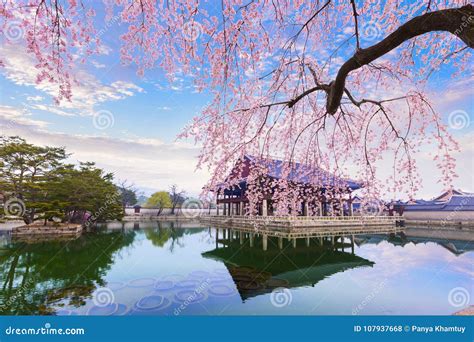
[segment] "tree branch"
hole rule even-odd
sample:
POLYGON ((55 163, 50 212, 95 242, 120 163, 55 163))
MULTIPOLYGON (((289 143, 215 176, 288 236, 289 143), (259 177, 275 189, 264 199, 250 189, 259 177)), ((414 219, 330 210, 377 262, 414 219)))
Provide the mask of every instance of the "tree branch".
POLYGON ((346 79, 350 72, 356 70, 393 50, 404 42, 423 34, 436 31, 444 31, 449 32, 457 36, 470 48, 474 48, 474 8, 471 4, 462 7, 453 9, 447 9, 426 13, 416 17, 401 26, 377 44, 365 49, 360 49, 347 61, 340 68, 335 80, 330 84, 331 88, 327 98, 326 108, 328 113, 333 114, 337 111, 344 92, 346 79))
POLYGON ((358 51, 360 48, 359 34, 358 25, 358 14, 356 9, 355 0, 351 0, 351 2, 353 13, 355 25, 355 26, 356 46, 358 51))

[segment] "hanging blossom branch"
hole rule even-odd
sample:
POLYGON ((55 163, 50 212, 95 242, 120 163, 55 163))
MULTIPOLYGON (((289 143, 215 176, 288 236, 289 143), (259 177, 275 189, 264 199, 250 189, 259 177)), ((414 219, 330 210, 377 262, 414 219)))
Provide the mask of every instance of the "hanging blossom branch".
MULTIPOLYGON (((265 105, 263 107, 269 107, 277 105, 287 105, 290 109, 299 101, 305 97, 317 91, 324 91, 327 95, 327 104, 326 108, 328 113, 333 114, 337 111, 340 105, 343 93, 348 91, 344 86, 349 73, 371 63, 378 58, 386 54, 400 45, 404 42, 423 34, 434 31, 447 31, 457 36, 470 48, 474 48, 474 28, 473 21, 466 18, 474 18, 474 8, 471 4, 457 9, 449 9, 432 12, 419 16, 409 21, 376 45, 366 49, 360 49, 357 18, 358 14, 355 8, 355 3, 351 1, 354 13, 355 26, 357 45, 357 51, 339 70, 336 79, 328 84, 319 84, 311 88, 306 90, 292 99, 265 105), (468 21, 468 28, 464 30, 459 29, 468 21)), ((459 52, 453 52, 447 58, 459 52)), ((466 48, 462 48, 460 52, 466 48)))
MULTIPOLYGON (((275 155, 287 161, 297 160, 346 176, 350 165, 356 169, 356 174, 375 189, 380 189, 384 183, 376 178, 378 164, 386 153, 393 153, 398 176, 391 179, 394 191, 400 192, 406 182, 411 196, 419 185, 413 153, 424 144, 436 143, 444 157, 437 163, 443 174, 443 185, 449 186, 454 176, 450 171, 454 162, 450 154, 457 149, 439 115, 431 106, 424 80, 443 63, 462 71, 468 65, 474 40, 474 7, 465 0, 436 0, 409 2, 401 6, 396 2, 315 1, 309 0, 289 2, 274 1, 222 0, 218 10, 200 0, 180 0, 160 2, 148 0, 106 0, 106 21, 115 18, 125 31, 121 36, 121 62, 125 65, 137 65, 137 75, 143 76, 147 69, 160 67, 172 81, 178 72, 193 78, 196 90, 209 90, 214 99, 186 128, 179 137, 193 139, 202 146, 197 167, 207 167, 212 173, 209 189, 224 180, 238 158, 247 153, 263 156, 275 155)), ((86 62, 89 55, 100 53, 102 31, 99 35, 93 25, 96 12, 89 4, 70 0, 3 0, 0 4, 0 27, 3 33, 16 23, 23 32, 23 40, 4 34, 0 39, 18 49, 23 48, 37 60, 38 83, 49 82, 58 85, 58 104, 74 96, 74 73, 80 67, 77 61, 86 62)), ((0 56, 0 66, 9 61, 0 56)))

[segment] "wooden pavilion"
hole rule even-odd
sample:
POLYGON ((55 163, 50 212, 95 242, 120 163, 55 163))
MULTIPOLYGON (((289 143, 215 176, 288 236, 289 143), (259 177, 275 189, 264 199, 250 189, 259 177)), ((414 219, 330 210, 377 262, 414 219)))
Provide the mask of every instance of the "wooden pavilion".
POLYGON ((353 216, 352 191, 362 188, 362 184, 352 180, 338 177, 318 167, 314 167, 299 163, 288 163, 275 159, 264 159, 246 155, 238 161, 230 173, 225 183, 220 185, 216 190, 217 194, 217 214, 226 216, 243 215, 249 215, 249 204, 248 191, 260 191, 260 200, 257 206, 256 214, 262 216, 272 216, 277 214, 277 209, 279 199, 276 190, 280 181, 284 180, 287 188, 291 188, 297 199, 298 207, 289 211, 289 215, 296 216, 353 216), (254 170, 259 170, 257 178, 254 170))

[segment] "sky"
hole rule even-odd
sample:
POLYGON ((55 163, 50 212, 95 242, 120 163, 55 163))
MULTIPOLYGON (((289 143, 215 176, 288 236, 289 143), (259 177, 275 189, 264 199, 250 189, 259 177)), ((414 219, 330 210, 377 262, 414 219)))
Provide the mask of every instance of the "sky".
MULTIPOLYGON (((120 44, 118 37, 123 30, 117 22, 104 30, 102 38, 104 43, 100 55, 92 56, 83 65, 77 64, 75 76, 79 83, 73 87, 73 99, 58 106, 54 104, 55 87, 48 85, 35 83, 36 72, 34 59, 26 53, 20 41, 16 44, 0 44, 0 54, 5 62, 5 67, 0 67, 0 134, 20 136, 35 144, 57 146, 65 146, 72 155, 69 161, 95 161, 99 167, 115 174, 118 180, 126 181, 148 195, 155 191, 168 189, 172 184, 176 184, 191 195, 197 195, 210 176, 206 171, 195 169, 199 148, 190 141, 175 140, 185 126, 212 99, 207 91, 197 92, 189 76, 177 73, 173 82, 168 81, 159 69, 148 70, 143 77, 137 76, 135 66, 121 66, 119 54, 120 44)), ((473 102, 472 98, 473 78, 468 74, 452 78, 450 69, 442 69, 432 79, 430 85, 435 109, 441 113, 452 134, 460 144, 461 152, 456 154, 458 178, 454 187, 474 192, 474 161, 473 102), (463 121, 459 124, 453 117, 463 121)), ((431 198, 442 191, 431 155, 435 149, 426 145, 417 156, 423 180, 423 188, 419 193, 419 198, 431 198)), ((391 172, 387 164, 386 173, 391 172)))

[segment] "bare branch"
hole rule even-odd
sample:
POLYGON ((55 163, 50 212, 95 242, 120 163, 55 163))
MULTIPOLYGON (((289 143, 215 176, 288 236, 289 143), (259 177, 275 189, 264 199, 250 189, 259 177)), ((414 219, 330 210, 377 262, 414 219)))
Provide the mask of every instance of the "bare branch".
POLYGON ((357 50, 361 49, 360 48, 359 34, 358 25, 358 14, 356 9, 355 0, 351 0, 351 2, 353 13, 355 24, 355 30, 356 42, 357 50))

